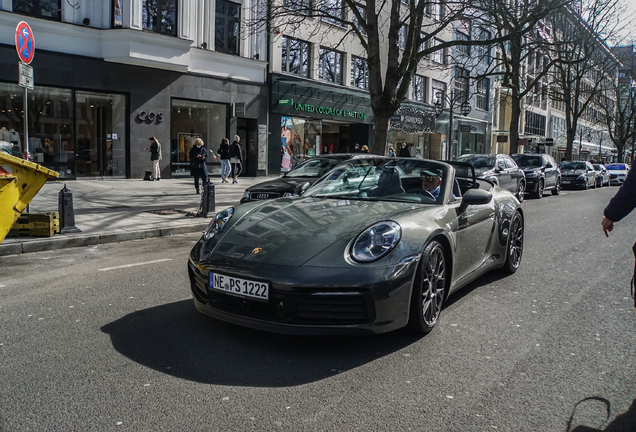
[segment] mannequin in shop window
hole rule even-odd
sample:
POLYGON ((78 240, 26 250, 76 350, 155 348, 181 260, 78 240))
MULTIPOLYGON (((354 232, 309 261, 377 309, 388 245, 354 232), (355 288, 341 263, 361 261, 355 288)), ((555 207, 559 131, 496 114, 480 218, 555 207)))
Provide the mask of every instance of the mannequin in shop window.
POLYGON ((7 142, 11 142, 11 136, 9 130, 4 126, 3 125, 1 129, 0 127, 0 139, 3 141, 7 142))
POLYGON ((14 147, 14 151, 22 151, 21 143, 20 134, 12 128, 9 130, 10 136, 10 141, 13 145, 14 147))

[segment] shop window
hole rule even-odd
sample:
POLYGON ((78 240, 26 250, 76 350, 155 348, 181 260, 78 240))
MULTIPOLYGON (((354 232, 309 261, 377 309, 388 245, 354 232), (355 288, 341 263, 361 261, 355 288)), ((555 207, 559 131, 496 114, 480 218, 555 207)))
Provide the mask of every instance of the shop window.
POLYGON ((239 47, 240 33, 241 5, 227 0, 216 0, 215 28, 215 50, 220 52, 239 55, 240 53, 240 47, 239 47))
POLYGON ((426 103, 426 96, 427 92, 426 85, 426 79, 424 76, 414 75, 412 82, 412 99, 421 102, 426 103))
MULTIPOLYGON (((469 35, 465 33, 460 31, 456 31, 455 34, 455 40, 460 41, 470 41, 470 37, 469 35)), ((468 45, 458 45, 455 47, 458 52, 463 54, 466 55, 470 55, 470 46, 468 45)))
MULTIPOLYGON (((171 111, 170 167, 172 176, 190 176, 190 166, 189 153, 196 138, 201 138, 208 153, 208 168, 211 173, 214 164, 221 164, 218 155, 214 158, 223 137, 233 141, 227 130, 227 119, 228 105, 220 104, 173 99, 171 111)), ((242 139, 241 144, 245 145, 242 139)))
POLYGON ((311 0, 284 0, 283 4, 285 7, 290 9, 300 14, 307 16, 312 16, 312 4, 311 0))
POLYGON ((343 54, 337 51, 324 48, 320 48, 319 69, 319 79, 320 79, 338 84, 343 84, 343 54))
POLYGON ((176 36, 177 0, 143 0, 142 7, 142 21, 143 29, 159 33, 176 36))
POLYGON ((288 73, 305 77, 309 77, 309 43, 299 40, 286 37, 282 37, 282 59, 281 70, 288 73))
POLYGON ((13 12, 20 13, 46 19, 59 20, 61 19, 60 13, 61 9, 61 0, 13 0, 13 12))
POLYGON ((351 65, 351 86, 359 88, 365 90, 369 90, 369 73, 368 68, 367 59, 354 56, 352 56, 351 65))
MULTIPOLYGON (((29 138, 28 142, 29 152, 37 162, 48 168, 59 172, 61 178, 75 177, 74 150, 72 138, 72 130, 73 106, 71 90, 36 86, 34 90, 29 91, 29 138)), ((0 83, 0 140, 5 141, 11 144, 10 150, 14 155, 23 157, 26 147, 24 132, 23 103, 24 89, 15 84, 0 83)))

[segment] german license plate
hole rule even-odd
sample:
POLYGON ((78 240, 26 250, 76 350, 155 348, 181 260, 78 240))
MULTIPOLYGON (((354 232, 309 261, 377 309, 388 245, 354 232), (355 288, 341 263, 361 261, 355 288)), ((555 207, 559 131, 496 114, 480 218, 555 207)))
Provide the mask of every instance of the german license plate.
POLYGON ((209 285, 210 289, 241 297, 247 297, 263 301, 267 301, 269 292, 269 284, 250 280, 209 272, 209 285))
POLYGON ((565 184, 570 184, 570 181, 568 180, 563 180, 562 183, 565 184))

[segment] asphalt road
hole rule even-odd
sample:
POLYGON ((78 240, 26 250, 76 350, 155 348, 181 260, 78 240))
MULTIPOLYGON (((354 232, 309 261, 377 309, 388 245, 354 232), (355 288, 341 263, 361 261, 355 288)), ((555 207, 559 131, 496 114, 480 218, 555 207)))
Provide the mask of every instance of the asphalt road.
POLYGON ((603 208, 618 189, 614 187, 587 191, 572 191, 525 202, 526 240, 521 269, 511 277, 492 272, 450 298, 436 330, 423 338, 400 332, 371 337, 294 337, 264 333, 217 322, 196 312, 190 299, 185 258, 198 235, 191 234, 0 258, 0 431, 15 431, 520 431, 547 432, 636 431, 636 314, 630 303, 629 286, 636 221, 633 214, 618 224, 608 240, 599 228, 603 208))

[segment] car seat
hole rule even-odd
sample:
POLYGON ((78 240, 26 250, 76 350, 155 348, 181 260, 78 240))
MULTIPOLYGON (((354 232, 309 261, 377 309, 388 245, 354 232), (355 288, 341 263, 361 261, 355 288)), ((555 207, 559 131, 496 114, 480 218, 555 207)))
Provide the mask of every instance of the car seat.
POLYGON ((375 197, 379 197, 397 194, 406 193, 402 187, 399 172, 393 167, 383 167, 378 179, 378 187, 368 192, 368 196, 375 197))

